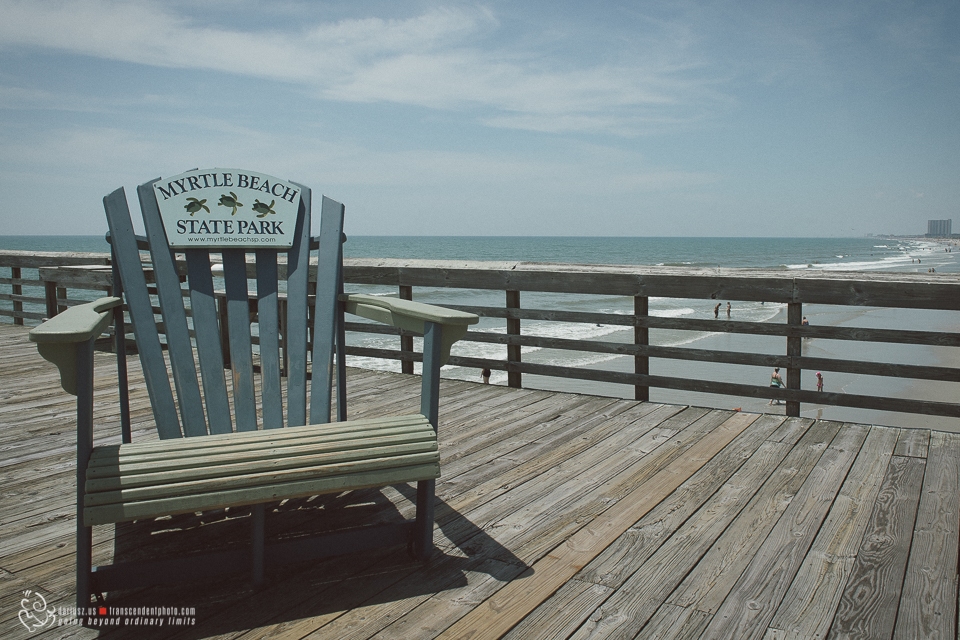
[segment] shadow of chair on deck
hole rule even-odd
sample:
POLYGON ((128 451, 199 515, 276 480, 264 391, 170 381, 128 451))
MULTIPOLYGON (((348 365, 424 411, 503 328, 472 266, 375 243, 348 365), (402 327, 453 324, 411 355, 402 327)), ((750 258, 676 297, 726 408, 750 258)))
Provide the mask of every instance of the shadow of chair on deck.
MULTIPOLYGON (((524 562, 438 497, 435 503, 439 533, 456 531, 456 539, 441 540, 431 560, 424 564, 392 548, 313 561, 267 573, 265 586, 257 591, 247 582, 238 584, 237 578, 112 593, 106 599, 111 607, 195 607, 195 626, 181 626, 175 637, 187 640, 276 624, 285 628, 301 624, 310 631, 354 609, 431 596, 473 586, 483 591, 486 580, 469 580, 468 573, 486 574, 495 582, 509 582, 530 569, 524 562)), ((156 554, 179 554, 184 549, 206 549, 248 545, 250 508, 238 508, 115 525, 114 561, 144 560, 144 549, 149 549, 151 559, 156 554)), ((357 523, 400 521, 405 517, 387 495, 392 490, 409 498, 417 489, 409 484, 386 488, 317 496, 268 505, 276 516, 268 518, 267 538, 276 541, 308 536, 357 523)), ((128 627, 140 637, 144 628, 128 627)), ((159 634, 168 637, 173 630, 168 627, 159 634)), ((400 616, 388 616, 385 625, 400 616)))

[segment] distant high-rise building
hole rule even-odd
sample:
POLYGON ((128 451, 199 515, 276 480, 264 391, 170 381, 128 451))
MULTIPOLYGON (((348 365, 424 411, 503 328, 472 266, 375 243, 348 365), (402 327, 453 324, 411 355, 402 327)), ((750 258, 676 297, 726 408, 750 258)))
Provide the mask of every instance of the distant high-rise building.
POLYGON ((952 233, 952 219, 947 219, 945 220, 928 220, 928 230, 926 235, 938 237, 945 236, 950 236, 952 233))

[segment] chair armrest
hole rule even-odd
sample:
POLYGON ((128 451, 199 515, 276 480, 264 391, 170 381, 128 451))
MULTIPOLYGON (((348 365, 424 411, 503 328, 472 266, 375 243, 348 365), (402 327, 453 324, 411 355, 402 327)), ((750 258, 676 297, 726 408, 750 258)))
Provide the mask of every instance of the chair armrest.
POLYGON ((110 310, 122 303, 121 299, 114 297, 105 297, 92 302, 68 308, 63 312, 49 319, 29 332, 29 339, 36 343, 71 343, 84 342, 102 333, 109 324, 111 317, 110 310))
POLYGON ((466 334, 468 326, 479 322, 479 317, 475 314, 452 310, 437 306, 395 298, 371 296, 363 294, 341 294, 340 300, 345 303, 345 309, 348 313, 421 334, 424 334, 424 323, 430 322, 442 325, 441 364, 445 364, 449 356, 451 346, 466 334))
POLYGON ((57 365, 61 376, 61 386, 69 393, 76 395, 76 381, 77 377, 76 352, 77 345, 84 343, 100 335, 109 325, 112 318, 112 309, 122 304, 122 299, 114 297, 105 297, 93 302, 71 307, 29 331, 29 339, 37 344, 40 355, 45 359, 57 365))

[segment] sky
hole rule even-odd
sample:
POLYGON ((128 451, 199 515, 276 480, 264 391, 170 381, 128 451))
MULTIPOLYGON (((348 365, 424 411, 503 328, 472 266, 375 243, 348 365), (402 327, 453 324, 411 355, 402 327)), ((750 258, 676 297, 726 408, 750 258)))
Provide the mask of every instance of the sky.
POLYGON ((960 217, 960 2, 899 0, 615 1, 436 2, 416 1, 252 1, 0 0, 0 235, 103 233, 102 197, 122 185, 135 209, 135 185, 195 168, 244 168, 294 180, 345 204, 348 235, 833 236, 925 233, 927 220, 960 217))

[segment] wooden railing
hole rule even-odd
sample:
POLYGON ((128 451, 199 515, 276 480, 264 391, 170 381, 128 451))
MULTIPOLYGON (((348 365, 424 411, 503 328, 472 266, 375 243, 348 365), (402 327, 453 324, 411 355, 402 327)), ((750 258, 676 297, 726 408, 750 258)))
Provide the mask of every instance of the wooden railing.
MULTIPOLYGON (((646 401, 652 388, 786 401, 786 415, 799 415, 801 402, 960 418, 960 397, 925 400, 801 389, 801 372, 807 370, 954 383, 960 383, 960 367, 857 360, 803 356, 802 340, 812 338, 845 341, 960 348, 960 313, 950 331, 803 325, 804 305, 960 311, 960 278, 957 274, 835 273, 805 271, 709 270, 687 268, 369 259, 346 259, 343 278, 347 284, 389 286, 402 298, 413 299, 417 288, 502 291, 503 306, 447 305, 506 322, 506 334, 479 330, 469 332, 464 341, 505 346, 503 359, 452 355, 450 365, 506 371, 509 386, 521 387, 524 374, 634 386, 634 397, 646 401), (649 314, 651 297, 678 298, 708 301, 726 300, 786 305, 786 323, 658 317, 649 314), (717 362, 785 370, 785 387, 781 389, 735 382, 662 375, 650 371, 650 358, 692 362, 717 362), (711 350, 650 344, 650 329, 776 337, 784 341, 782 354, 711 350), (617 296, 632 300, 633 314, 594 313, 558 308, 527 308, 521 304, 525 292, 617 296), (602 324, 634 329, 632 343, 523 335, 521 331, 525 321, 602 324), (632 357, 633 372, 524 362, 521 346, 632 357)), ((47 293, 43 299, 47 314, 110 289, 110 268, 75 268, 84 257, 65 253, 59 263, 54 256, 0 252, 0 266, 19 270, 9 278, 0 278, 0 285, 42 285, 47 293), (37 268, 37 279, 23 279, 21 269, 37 268), (67 297, 70 290, 86 290, 85 296, 67 297)), ((399 337, 397 350, 348 345, 347 355, 399 360, 407 373, 421 356, 413 350, 413 337, 379 325, 347 322, 349 332, 395 334, 399 337)), ((39 300, 16 290, 0 299, 13 301, 14 309, 1 312, 21 322, 43 315, 16 305, 39 300)), ((104 265, 108 256, 90 253, 91 264, 104 265)))
MULTIPOLYGON (((345 280, 350 283, 414 287, 480 289, 504 291, 504 307, 453 306, 486 317, 507 319, 507 334, 469 332, 465 340, 507 345, 505 361, 451 356, 450 364, 507 370, 510 386, 520 386, 523 373, 633 385, 636 399, 647 400, 651 387, 734 396, 785 400, 787 415, 799 415, 801 402, 953 417, 960 417, 960 396, 936 401, 861 395, 800 389, 801 371, 810 370, 960 383, 960 369, 949 366, 914 365, 802 356, 801 343, 808 338, 960 348, 960 313, 951 332, 802 325, 805 304, 960 311, 960 278, 955 274, 845 273, 766 271, 518 263, 514 264, 392 260, 352 260, 345 266, 345 280), (781 303, 787 306, 786 323, 700 320, 649 316, 649 299, 653 297, 781 303), (650 374, 649 358, 734 364, 785 369, 785 390, 739 383, 650 374), (658 346, 649 343, 650 329, 703 332, 719 332, 784 338, 785 351, 779 355, 658 346), (632 297, 634 315, 577 312, 560 309, 528 309, 521 306, 522 292, 543 292, 632 297), (628 372, 523 363, 520 346, 622 355, 634 358, 634 372, 628 372), (521 335, 524 320, 617 325, 634 328, 633 344, 521 335)), ((358 349, 351 352, 376 357, 411 358, 412 354, 358 349)))
MULTIPOLYGON (((34 324, 57 313, 57 309, 89 300, 69 299, 65 287, 59 287, 56 282, 41 280, 39 270, 66 266, 89 265, 109 265, 109 254, 69 252, 35 252, 0 250, 0 317, 11 317, 14 324, 23 325, 25 320, 34 324), (3 290, 6 286, 10 287, 9 293, 3 290)), ((78 285, 83 289, 89 289, 84 285, 78 285)), ((105 286, 110 287, 109 281, 105 286)))

